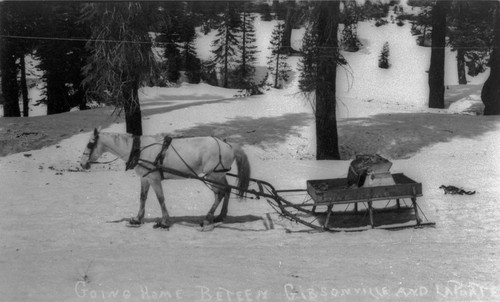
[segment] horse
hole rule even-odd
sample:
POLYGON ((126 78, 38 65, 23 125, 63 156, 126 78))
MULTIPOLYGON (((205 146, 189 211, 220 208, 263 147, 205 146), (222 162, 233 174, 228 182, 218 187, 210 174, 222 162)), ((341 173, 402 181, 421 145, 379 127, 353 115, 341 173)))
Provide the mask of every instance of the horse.
POLYGON ((145 206, 149 188, 152 187, 156 195, 162 211, 161 221, 155 224, 153 228, 162 228, 167 229, 171 226, 168 212, 165 205, 165 199, 161 181, 168 179, 176 179, 194 176, 205 182, 214 193, 215 201, 201 224, 203 230, 213 230, 215 222, 222 222, 227 215, 229 198, 231 191, 226 176, 235 160, 236 161, 238 182, 236 187, 241 198, 249 187, 250 177, 250 165, 246 154, 240 145, 228 143, 216 137, 181 137, 177 138, 153 136, 135 136, 128 134, 102 132, 95 128, 81 158, 80 165, 85 170, 90 169, 92 163, 98 163, 97 161, 102 154, 108 152, 116 156, 126 162, 126 170, 133 169, 140 177, 141 189, 139 210, 137 216, 129 221, 130 225, 135 226, 141 225, 145 214, 145 206), (222 212, 214 219, 214 214, 223 198, 222 212))

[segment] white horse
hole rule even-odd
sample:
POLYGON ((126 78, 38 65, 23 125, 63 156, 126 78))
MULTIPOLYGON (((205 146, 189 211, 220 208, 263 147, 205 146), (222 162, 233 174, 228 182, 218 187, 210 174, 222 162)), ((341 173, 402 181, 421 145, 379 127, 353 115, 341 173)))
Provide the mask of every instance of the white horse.
POLYGON ((202 224, 203 230, 212 230, 214 222, 222 222, 226 216, 231 189, 228 185, 226 175, 235 160, 238 168, 238 188, 240 197, 248 189, 250 178, 250 166, 247 156, 240 146, 236 144, 231 144, 214 137, 197 137, 175 138, 152 136, 133 136, 129 134, 103 133, 95 129, 81 159, 82 168, 89 169, 91 163, 95 163, 102 154, 106 152, 112 153, 126 162, 127 169, 133 168, 140 177, 141 183, 140 206, 137 216, 129 221, 131 225, 141 225, 145 214, 145 205, 149 188, 153 187, 161 207, 162 213, 162 219, 153 227, 170 228, 169 216, 165 205, 163 189, 161 185, 161 180, 194 176, 201 177, 207 180, 207 185, 213 190, 215 197, 214 203, 202 224), (214 219, 214 213, 222 199, 225 199, 219 216, 214 219))

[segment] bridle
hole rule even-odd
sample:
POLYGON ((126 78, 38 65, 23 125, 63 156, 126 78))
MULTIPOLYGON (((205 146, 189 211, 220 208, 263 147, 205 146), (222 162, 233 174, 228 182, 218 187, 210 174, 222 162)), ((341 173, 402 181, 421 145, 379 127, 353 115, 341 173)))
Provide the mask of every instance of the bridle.
MULTIPOLYGON (((94 141, 89 141, 89 143, 87 145, 87 149, 89 150, 88 154, 88 162, 91 163, 95 163, 90 161, 92 155, 96 147, 98 139, 99 139, 99 135, 97 133, 94 137, 94 141)), ((87 155, 86 153, 85 151, 84 155, 87 155)))
MULTIPOLYGON (((91 160, 92 155, 97 145, 98 140, 99 138, 99 134, 95 134, 94 141, 89 141, 89 143, 87 145, 87 149, 89 149, 88 156, 88 163, 91 164, 108 164, 118 160, 119 157, 116 158, 112 160, 106 162, 92 161, 91 160)), ((87 155, 85 151, 84 155, 87 155)))

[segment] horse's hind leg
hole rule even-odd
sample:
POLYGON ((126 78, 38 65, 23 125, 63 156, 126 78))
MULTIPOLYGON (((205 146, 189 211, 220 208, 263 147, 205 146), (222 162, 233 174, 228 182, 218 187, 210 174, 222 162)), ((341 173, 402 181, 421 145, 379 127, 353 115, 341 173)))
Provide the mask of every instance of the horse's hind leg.
MULTIPOLYGON (((228 208, 228 204, 230 196, 231 190, 231 188, 227 187, 224 190, 219 193, 219 197, 220 199, 224 198, 222 208, 220 213, 218 217, 216 218, 215 218, 214 222, 222 222, 225 218, 227 216, 228 208)), ((228 185, 228 183, 226 177, 224 177, 224 182, 222 182, 226 185, 228 185)))
POLYGON ((144 178, 141 178, 141 186, 140 201, 140 205, 138 213, 136 217, 137 218, 132 218, 129 223, 132 225, 139 225, 141 224, 145 214, 145 205, 149 190, 150 186, 150 184, 148 180, 144 178))
MULTIPOLYGON (((204 231, 213 229, 213 225, 214 221, 216 222, 220 221, 219 219, 221 216, 218 217, 216 221, 214 218, 214 214, 220 203, 223 198, 227 195, 229 199, 229 194, 226 194, 227 189, 225 186, 221 187, 217 185, 212 185, 211 188, 214 192, 214 203, 211 208, 207 214, 205 219, 202 224, 203 229, 204 231)), ((221 213, 225 211, 227 214, 227 202, 228 201, 224 200, 224 204, 221 213)), ((227 179, 226 181, 225 177, 219 182, 223 184, 227 184, 227 179)))

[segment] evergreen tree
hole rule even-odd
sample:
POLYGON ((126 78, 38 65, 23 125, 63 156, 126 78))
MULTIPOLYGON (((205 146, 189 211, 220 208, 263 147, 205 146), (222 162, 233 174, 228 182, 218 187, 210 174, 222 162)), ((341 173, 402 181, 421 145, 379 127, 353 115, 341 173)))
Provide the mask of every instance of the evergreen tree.
POLYGON ((44 32, 39 32, 39 26, 42 22, 42 4, 38 3, 20 2, 12 2, 0 2, 0 34, 4 36, 0 38, 0 68, 2 76, 2 93, 4 96, 4 116, 18 116, 22 113, 19 107, 19 91, 20 89, 23 101, 23 108, 22 112, 23 116, 29 116, 29 99, 27 94, 26 71, 25 56, 32 53, 39 41, 32 39, 25 39, 21 37, 27 36, 47 34, 44 32), (19 71, 21 75, 20 81, 17 80, 19 71), (19 60, 19 64, 15 63, 19 60))
POLYGON ((288 57, 285 53, 281 52, 281 45, 284 33, 284 24, 279 21, 273 30, 270 43, 271 43, 270 47, 271 53, 268 57, 268 69, 272 76, 274 80, 273 88, 282 88, 280 83, 288 80, 289 75, 288 75, 291 70, 290 66, 287 62, 288 57))
POLYGON ((378 64, 379 68, 387 69, 390 67, 389 60, 389 43, 387 42, 385 42, 382 49, 378 64))
POLYGON ((466 73, 466 66, 468 66, 468 74, 473 77, 486 70, 487 59, 490 53, 493 22, 492 13, 494 6, 494 2, 480 1, 455 1, 450 11, 449 26, 449 44, 452 50, 456 51, 457 65, 459 84, 467 84, 466 73))
POLYGON ((161 34, 156 38, 156 42, 164 45, 164 55, 167 62, 167 81, 175 83, 181 78, 181 71, 184 71, 190 83, 199 83, 200 79, 200 62, 197 56, 194 44, 196 33, 195 27, 197 23, 195 14, 189 4, 184 2, 166 2, 164 9, 168 11, 171 19, 168 25, 163 29, 161 34))
POLYGON ((318 47, 320 51, 318 58, 316 88, 315 94, 316 108, 315 112, 317 145, 317 152, 316 156, 318 160, 340 160, 336 114, 336 77, 337 67, 340 56, 338 46, 338 34, 339 12, 339 3, 335 1, 323 1, 318 4, 316 27, 318 35, 318 47))
POLYGON ((495 12, 494 38, 493 45, 493 50, 491 54, 490 65, 491 69, 490 74, 483 86, 481 94, 481 99, 485 106, 484 115, 500 115, 500 6, 497 1, 495 12))
POLYGON ((340 159, 338 141, 338 137, 336 117, 336 71, 338 65, 345 64, 345 61, 339 53, 338 32, 338 28, 340 9, 338 1, 322 1, 316 3, 309 26, 303 41, 303 57, 301 61, 300 69, 301 73, 299 83, 301 90, 305 92, 314 92, 315 100, 313 108, 315 113, 317 145, 317 159, 340 159))
POLYGON ((187 78, 190 83, 200 83, 201 65, 201 61, 197 56, 196 49, 194 44, 196 37, 195 22, 193 14, 188 14, 184 20, 182 29, 180 33, 180 39, 181 43, 180 48, 180 55, 182 59, 182 66, 186 73, 187 78))
POLYGON ((219 68, 222 78, 222 84, 225 88, 229 87, 229 78, 230 72, 235 66, 237 51, 239 43, 237 35, 240 24, 240 17, 238 11, 235 6, 240 4, 236 2, 226 2, 226 8, 221 14, 221 20, 219 24, 215 39, 212 45, 215 49, 213 49, 214 58, 213 58, 212 63, 219 68))
POLYGON ((240 41, 238 47, 239 53, 239 57, 236 62, 238 64, 235 70, 235 86, 238 88, 247 90, 250 94, 254 94, 258 92, 255 83, 254 85, 255 65, 257 59, 256 55, 258 51, 257 51, 254 22, 255 20, 255 15, 249 13, 247 5, 245 5, 241 15, 241 21, 239 30, 240 34, 240 41))
POLYGON ((415 16, 408 16, 412 25, 411 30, 413 35, 417 36, 417 44, 420 46, 430 46, 427 41, 430 41, 431 30, 432 26, 432 10, 433 0, 420 0, 418 1, 409 1, 408 5, 416 6, 420 9, 420 13, 415 16))
POLYGON ((306 29, 303 40, 302 49, 302 57, 299 62, 299 69, 300 73, 299 82, 299 87, 301 91, 310 93, 314 91, 316 88, 317 68, 319 52, 318 43, 318 37, 317 28, 311 24, 306 29))
POLYGON ((125 110, 126 132, 136 135, 142 135, 142 117, 138 95, 138 90, 141 84, 150 77, 156 66, 156 62, 152 50, 152 43, 148 32, 156 30, 153 26, 164 21, 159 9, 154 4, 142 3, 94 3, 86 4, 83 13, 83 21, 88 22, 92 27, 92 37, 86 45, 93 52, 84 70, 86 75, 85 82, 95 95, 105 97, 105 101, 125 110))
POLYGON ((43 21, 39 23, 38 31, 44 33, 44 36, 51 36, 58 40, 41 40, 37 46, 36 57, 40 60, 39 68, 44 71, 43 79, 45 80, 45 101, 47 105, 47 114, 55 114, 69 111, 72 107, 77 106, 83 107, 85 100, 81 85, 83 78, 81 70, 89 53, 85 50, 85 42, 79 41, 70 41, 73 37, 84 38, 89 36, 90 32, 88 27, 78 23, 80 14, 80 6, 67 3, 51 3, 43 6, 42 11, 43 21))
POLYGON ((348 0, 343 2, 344 4, 343 19, 344 27, 342 31, 342 38, 341 43, 343 46, 344 50, 351 52, 357 52, 362 44, 359 40, 357 34, 357 24, 360 17, 361 11, 354 0, 348 0))
MULTIPOLYGON (((5 117, 18 117, 21 115, 18 96, 19 88, 17 80, 17 71, 18 71, 16 63, 17 57, 17 46, 14 40, 2 37, 0 39, 0 58, 1 82, 2 92, 4 99, 3 108, 5 117)), ((15 21, 19 15, 17 10, 13 7, 13 3, 8 3, 4 2, 0 4, 0 34, 7 36, 15 34, 15 21)))

